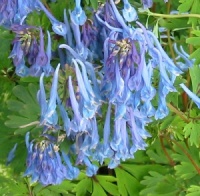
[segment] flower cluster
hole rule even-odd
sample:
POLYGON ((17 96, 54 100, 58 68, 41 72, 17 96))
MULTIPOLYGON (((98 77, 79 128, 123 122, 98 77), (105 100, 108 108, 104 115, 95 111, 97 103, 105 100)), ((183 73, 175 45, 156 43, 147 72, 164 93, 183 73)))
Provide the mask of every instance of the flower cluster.
MULTIPOLYGON (((28 152, 26 176, 31 176, 33 182, 38 181, 44 185, 61 183, 63 179, 75 179, 80 171, 72 165, 73 159, 75 165, 86 165, 86 175, 91 176, 96 174, 100 166, 105 163, 111 169, 117 167, 121 162, 134 157, 134 153, 139 150, 144 150, 147 145, 144 140, 150 136, 145 127, 154 119, 161 119, 168 115, 168 110, 166 102, 167 93, 176 91, 173 85, 176 77, 192 65, 188 62, 187 67, 180 63, 176 66, 166 53, 153 33, 137 21, 138 17, 135 9, 128 1, 124 0, 124 7, 121 14, 112 0, 99 7, 97 11, 92 11, 93 18, 88 20, 79 0, 76 0, 76 5, 73 11, 69 11, 69 20, 64 10, 64 23, 57 21, 46 9, 40 1, 36 0, 37 9, 43 10, 51 22, 53 31, 64 38, 65 44, 59 45, 58 54, 61 62, 54 71, 50 64, 51 56, 51 41, 49 33, 46 53, 44 49, 43 33, 41 28, 29 27, 21 25, 12 27, 13 31, 17 34, 11 55, 18 75, 23 76, 29 75, 40 76, 40 87, 37 97, 41 109, 40 120, 40 125, 43 129, 39 140, 29 142, 29 132, 26 136, 26 144, 28 152), (66 79, 66 90, 68 90, 63 97, 59 90, 59 69, 68 73, 67 63, 74 72, 66 79), (47 96, 44 83, 44 76, 53 75, 53 79, 49 97, 47 96), (27 46, 24 36, 38 30, 40 31, 40 44, 33 37, 27 46), (67 141, 71 144, 67 153, 58 147, 67 141), (25 66, 25 58, 31 67, 25 66), (134 22, 134 27, 126 22, 134 22), (158 76, 159 80, 154 80, 158 76)), ((186 61, 186 54, 183 50, 179 51, 175 46, 176 53, 186 61)), ((152 5, 151 1, 142 1, 147 8, 152 5)))
POLYGON ((36 9, 37 5, 35 1, 31 0, 2 0, 0 3, 0 25, 5 27, 9 29, 12 24, 20 24, 21 20, 22 20, 31 12, 36 9))
POLYGON ((52 75, 54 71, 54 70, 50 63, 51 57, 51 41, 50 34, 47 30, 48 38, 48 42, 47 47, 45 53, 44 44, 44 38, 43 33, 41 28, 37 28, 32 26, 22 25, 21 25, 16 24, 11 26, 11 30, 16 33, 16 37, 13 42, 13 48, 11 53, 9 57, 13 59, 13 63, 16 68, 15 70, 16 74, 22 77, 29 76, 27 75, 36 76, 40 76, 42 72, 44 72, 46 76, 52 75), (38 43, 36 35, 38 30, 39 30, 40 38, 40 42, 38 43), (30 66, 27 65, 29 64, 30 66))

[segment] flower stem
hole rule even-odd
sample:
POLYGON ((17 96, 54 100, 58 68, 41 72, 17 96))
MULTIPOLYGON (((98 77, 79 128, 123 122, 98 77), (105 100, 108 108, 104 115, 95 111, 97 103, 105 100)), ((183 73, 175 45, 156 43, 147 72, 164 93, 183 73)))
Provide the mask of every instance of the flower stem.
POLYGON ((200 15, 198 14, 162 14, 150 12, 148 12, 148 15, 151 16, 163 18, 170 18, 174 19, 175 18, 199 18, 200 20, 200 15))

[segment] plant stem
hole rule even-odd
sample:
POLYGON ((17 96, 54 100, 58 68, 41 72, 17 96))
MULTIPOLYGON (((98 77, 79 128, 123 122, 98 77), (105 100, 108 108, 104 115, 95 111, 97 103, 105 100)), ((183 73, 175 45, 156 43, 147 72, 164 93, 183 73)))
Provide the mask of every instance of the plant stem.
POLYGON ((163 137, 161 134, 159 137, 162 149, 163 149, 164 153, 169 161, 170 165, 173 166, 175 165, 175 163, 172 158, 171 158, 164 145, 163 138, 163 137))
POLYGON ((176 114, 186 122, 189 123, 190 121, 183 112, 174 107, 172 104, 168 103, 167 102, 167 106, 171 109, 170 110, 176 114))
POLYGON ((35 121, 33 122, 32 122, 28 124, 19 126, 19 128, 25 128, 29 126, 35 125, 39 125, 40 122, 39 121, 35 121))
POLYGON ((200 20, 200 15, 198 14, 172 14, 174 15, 166 14, 162 14, 150 12, 148 12, 148 16, 151 16, 163 18, 170 18, 174 19, 177 18, 199 18, 200 20))

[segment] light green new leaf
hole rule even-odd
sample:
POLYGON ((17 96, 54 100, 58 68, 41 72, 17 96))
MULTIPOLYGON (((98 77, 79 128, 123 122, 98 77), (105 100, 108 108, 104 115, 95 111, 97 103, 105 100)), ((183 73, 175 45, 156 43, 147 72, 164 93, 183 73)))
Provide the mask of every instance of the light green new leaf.
POLYGON ((199 196, 200 194, 200 186, 195 185, 191 185, 187 190, 188 194, 187 192, 186 196, 199 196))
POLYGON ((187 180, 185 179, 190 179, 197 175, 198 174, 194 166, 189 162, 180 162, 182 163, 174 167, 175 171, 176 169, 176 174, 182 178, 182 179, 187 180))

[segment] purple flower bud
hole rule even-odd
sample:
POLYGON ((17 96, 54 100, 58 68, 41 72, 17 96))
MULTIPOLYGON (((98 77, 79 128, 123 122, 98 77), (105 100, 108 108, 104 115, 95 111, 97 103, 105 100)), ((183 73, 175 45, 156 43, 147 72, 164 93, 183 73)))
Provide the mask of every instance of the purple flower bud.
POLYGON ((142 2, 144 9, 147 9, 152 7, 153 5, 153 1, 151 0, 142 0, 142 2))

